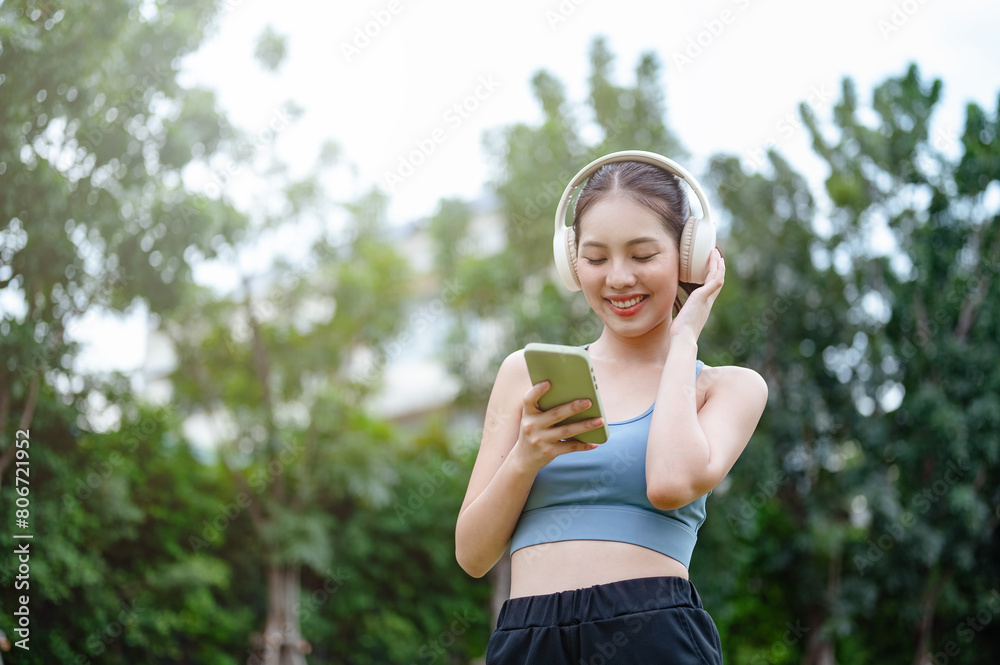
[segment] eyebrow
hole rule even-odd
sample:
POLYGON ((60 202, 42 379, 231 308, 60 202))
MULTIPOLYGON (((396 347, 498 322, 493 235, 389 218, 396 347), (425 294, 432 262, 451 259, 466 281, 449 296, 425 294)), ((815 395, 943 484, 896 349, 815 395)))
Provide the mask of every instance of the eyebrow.
MULTIPOLYGON (((655 238, 649 237, 638 237, 630 240, 625 243, 626 248, 635 245, 649 243, 655 243, 659 241, 655 238)), ((580 247, 588 247, 607 248, 606 244, 594 241, 586 241, 580 247)))

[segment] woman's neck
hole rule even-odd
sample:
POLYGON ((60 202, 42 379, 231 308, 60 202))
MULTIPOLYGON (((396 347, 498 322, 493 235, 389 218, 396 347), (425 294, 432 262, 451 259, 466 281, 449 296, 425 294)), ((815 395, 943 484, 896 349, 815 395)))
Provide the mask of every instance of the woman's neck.
POLYGON ((605 326, 599 339, 589 346, 589 351, 594 357, 619 363, 634 363, 638 364, 655 363, 661 365, 665 363, 669 349, 670 337, 669 338, 670 318, 642 335, 634 337, 621 336, 605 326))

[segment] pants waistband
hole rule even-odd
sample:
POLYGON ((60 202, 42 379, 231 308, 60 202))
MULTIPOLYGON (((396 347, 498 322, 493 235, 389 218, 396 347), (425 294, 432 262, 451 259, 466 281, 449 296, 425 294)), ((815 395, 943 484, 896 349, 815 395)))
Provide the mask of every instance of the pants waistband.
POLYGON ((512 598, 504 602, 498 618, 497 630, 507 630, 541 626, 570 625, 645 611, 672 608, 691 608, 702 609, 701 599, 692 583, 683 577, 663 576, 631 579, 579 589, 559 592, 553 594, 512 598))

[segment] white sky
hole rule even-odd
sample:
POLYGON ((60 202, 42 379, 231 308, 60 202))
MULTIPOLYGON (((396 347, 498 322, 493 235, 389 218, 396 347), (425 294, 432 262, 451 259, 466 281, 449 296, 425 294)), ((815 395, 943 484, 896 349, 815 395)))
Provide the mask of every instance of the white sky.
POLYGON ((711 0, 701 3, 580 0, 513 0, 496 4, 445 0, 363 0, 349 3, 299 0, 277 4, 263 0, 229 0, 217 34, 188 65, 192 78, 217 90, 221 105, 236 124, 262 133, 285 100, 293 100, 308 111, 301 122, 280 129, 280 151, 294 166, 310 167, 323 138, 342 144, 347 159, 358 166, 361 185, 377 184, 422 142, 435 146, 432 154, 392 192, 392 218, 401 222, 432 213, 441 196, 476 197, 493 170, 482 147, 483 131, 520 121, 535 122, 541 115, 530 93, 530 76, 543 67, 565 84, 574 103, 585 101, 589 49, 595 35, 604 35, 617 59, 618 83, 631 84, 640 53, 655 51, 662 63, 669 124, 692 154, 691 167, 696 174, 709 156, 722 151, 749 156, 773 140, 784 154, 807 150, 804 131, 792 135, 779 124, 811 97, 825 116, 837 96, 844 75, 854 78, 863 103, 869 102, 873 86, 891 75, 901 75, 909 62, 916 60, 926 81, 939 76, 946 85, 939 121, 946 130, 960 131, 965 102, 973 99, 993 113, 1000 88, 1000 3, 985 1, 895 0, 824 3, 769 0, 711 0), (263 73, 252 56, 256 40, 267 23, 289 38, 289 56, 278 75, 263 73), (449 110, 470 96, 474 109, 463 118, 449 110), (677 61, 693 44, 700 49, 688 63, 677 61), (479 85, 484 79, 495 84, 493 91, 479 85))
MULTIPOLYGON (((702 3, 578 0, 479 3, 450 0, 362 0, 354 2, 228 0, 217 30, 203 49, 188 60, 185 81, 215 88, 222 108, 234 124, 260 136, 277 127, 279 153, 296 171, 309 170, 324 139, 340 143, 347 161, 357 166, 356 191, 387 183, 384 177, 423 142, 435 150, 392 192, 391 221, 401 223, 431 214, 442 197, 476 198, 495 169, 482 146, 483 132, 517 122, 536 122, 541 115, 530 93, 530 77, 543 67, 566 85, 571 102, 585 102, 589 48, 595 36, 604 35, 616 59, 617 83, 630 86, 640 54, 653 50, 660 58, 667 103, 667 122, 693 156, 686 165, 699 176, 709 156, 723 151, 749 158, 772 143, 801 170, 815 169, 804 131, 787 131, 800 102, 814 100, 821 117, 827 117, 845 75, 855 80, 862 104, 868 105, 874 85, 902 73, 915 60, 925 81, 939 76, 946 86, 936 119, 941 132, 951 135, 961 132, 966 102, 973 101, 995 114, 1000 86, 1000 3, 983 0, 849 0, 836 3, 766 0, 711 0, 702 3), (268 23, 288 39, 289 55, 278 74, 264 73, 253 56, 256 40, 268 23), (289 99, 306 110, 298 123, 285 123, 277 113, 289 99), (466 100, 476 108, 461 118, 450 109, 466 100)), ((92 357, 102 369, 134 367, 143 362, 145 344, 123 344, 121 335, 102 329, 107 351, 96 338, 92 357)), ((227 195, 241 201, 240 183, 234 178, 227 195)), ((98 335, 81 326, 79 336, 92 339, 98 335)), ((134 321, 124 335, 134 340, 134 321)))

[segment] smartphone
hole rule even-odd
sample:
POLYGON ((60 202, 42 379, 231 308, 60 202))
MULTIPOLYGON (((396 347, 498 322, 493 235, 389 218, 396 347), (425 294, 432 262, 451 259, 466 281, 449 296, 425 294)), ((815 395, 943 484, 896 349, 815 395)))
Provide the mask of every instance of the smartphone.
POLYGON ((535 343, 528 343, 525 348, 524 353, 532 386, 544 381, 549 381, 552 387, 539 399, 539 407, 544 411, 565 403, 584 398, 591 400, 591 407, 566 419, 559 424, 569 423, 600 417, 605 420, 600 427, 573 437, 586 443, 605 443, 610 436, 588 352, 580 347, 535 343))

